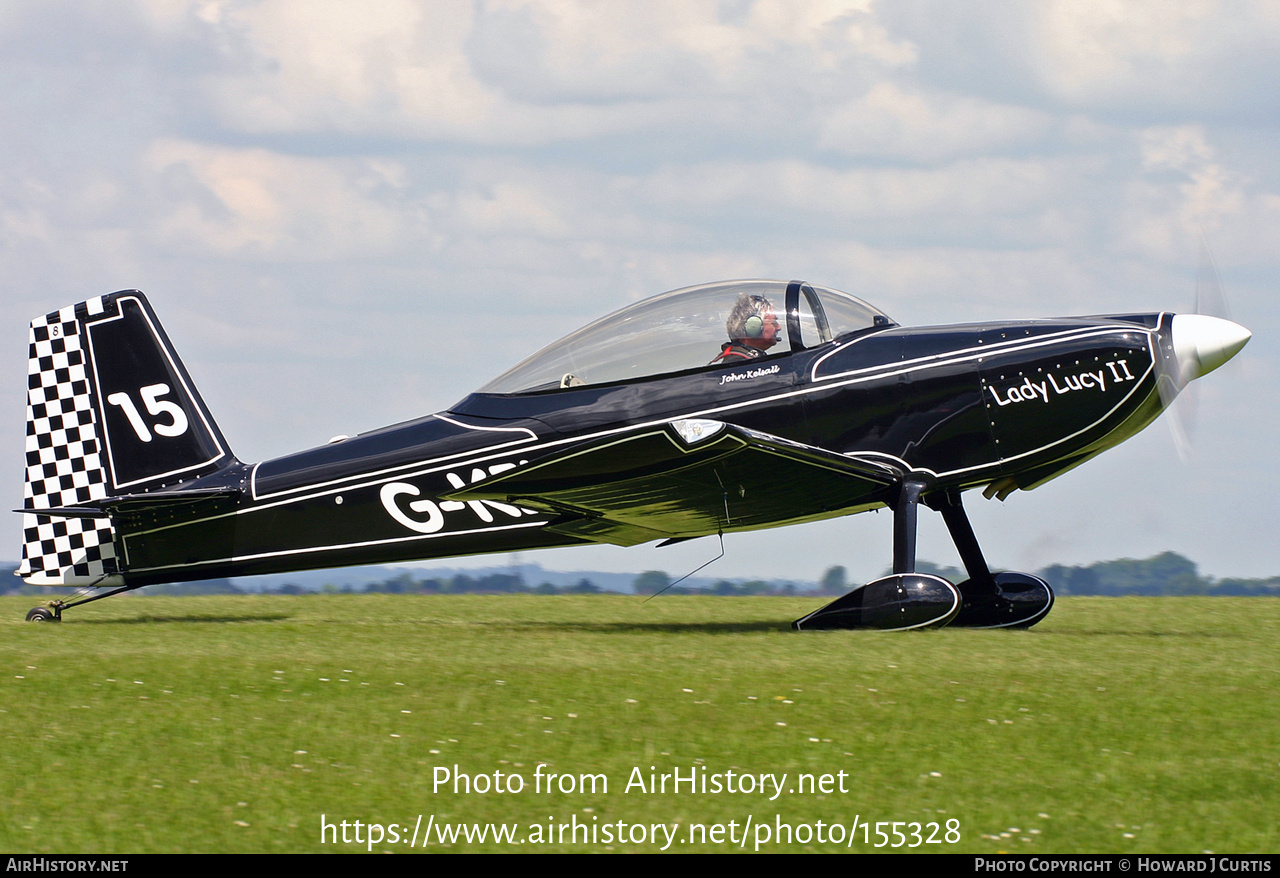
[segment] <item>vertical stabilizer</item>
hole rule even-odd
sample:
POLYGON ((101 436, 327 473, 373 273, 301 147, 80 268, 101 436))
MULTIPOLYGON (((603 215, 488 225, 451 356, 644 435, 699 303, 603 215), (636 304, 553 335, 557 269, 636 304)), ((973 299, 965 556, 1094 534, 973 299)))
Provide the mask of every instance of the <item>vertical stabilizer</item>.
POLYGON ((17 574, 37 585, 120 585, 123 565, 109 518, 96 502, 123 495, 143 493, 200 477, 235 460, 144 296, 138 291, 125 291, 88 300, 33 320, 30 324, 23 557, 17 574))

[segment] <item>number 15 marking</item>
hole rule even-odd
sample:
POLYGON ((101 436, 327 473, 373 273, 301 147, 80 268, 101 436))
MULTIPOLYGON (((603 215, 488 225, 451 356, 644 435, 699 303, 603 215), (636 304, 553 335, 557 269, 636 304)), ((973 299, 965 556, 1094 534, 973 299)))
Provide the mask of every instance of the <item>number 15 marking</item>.
MULTIPOLYGON (((156 434, 166 437, 175 437, 184 434, 188 428, 188 420, 182 408, 175 403, 159 399, 171 391, 167 384, 160 383, 141 387, 138 392, 148 413, 154 416, 168 415, 171 420, 167 423, 162 422, 152 425, 156 434)), ((139 439, 144 442, 152 441, 151 432, 130 395, 125 392, 117 392, 107 396, 107 402, 121 408, 139 439)))

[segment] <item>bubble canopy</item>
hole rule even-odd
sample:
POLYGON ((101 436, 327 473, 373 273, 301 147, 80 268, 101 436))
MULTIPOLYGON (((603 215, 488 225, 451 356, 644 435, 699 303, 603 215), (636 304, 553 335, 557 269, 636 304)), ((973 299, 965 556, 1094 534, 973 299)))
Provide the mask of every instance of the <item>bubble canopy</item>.
POLYGON ((604 317, 552 343, 479 389, 480 393, 505 394, 543 392, 638 379, 698 369, 715 369, 743 361, 713 362, 730 341, 727 323, 741 297, 760 297, 764 308, 774 313, 780 326, 776 343, 764 354, 769 358, 809 349, 857 332, 894 324, 884 313, 852 295, 800 281, 760 280, 733 280, 688 287, 650 297, 604 317))

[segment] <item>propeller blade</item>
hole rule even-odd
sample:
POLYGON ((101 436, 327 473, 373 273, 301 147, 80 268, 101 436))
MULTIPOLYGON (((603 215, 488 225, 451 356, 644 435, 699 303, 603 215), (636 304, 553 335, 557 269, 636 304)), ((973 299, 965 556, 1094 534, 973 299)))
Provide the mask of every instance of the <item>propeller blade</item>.
POLYGON ((1194 313, 1227 319, 1231 318, 1214 258, 1206 240, 1202 235, 1200 242, 1200 249, 1197 267, 1194 313))
POLYGON ((1189 457, 1192 431, 1197 418, 1198 396, 1194 388, 1190 392, 1182 393, 1189 382, 1217 368, 1239 352, 1252 335, 1248 330, 1229 319, 1229 310, 1212 253, 1202 232, 1200 240, 1195 291, 1195 313, 1174 315, 1170 332, 1172 344, 1162 344, 1158 366, 1159 370, 1158 385, 1161 400, 1179 457, 1185 462, 1189 457), (1177 407, 1171 407, 1177 398, 1182 398, 1177 407))

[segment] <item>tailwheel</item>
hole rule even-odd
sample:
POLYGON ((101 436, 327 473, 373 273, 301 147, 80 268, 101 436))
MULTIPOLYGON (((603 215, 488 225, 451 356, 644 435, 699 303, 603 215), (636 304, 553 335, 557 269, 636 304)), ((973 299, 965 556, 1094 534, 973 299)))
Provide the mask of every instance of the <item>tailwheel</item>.
POLYGON ((950 627, 981 628, 1029 628, 1047 615, 1054 603, 1054 594, 1047 582, 1033 575, 1014 572, 1002 572, 993 575, 996 591, 994 595, 986 587, 977 587, 971 579, 957 585, 962 597, 962 605, 957 615, 950 623, 950 627))
POLYGON ((961 596, 955 585, 940 577, 928 574, 904 573, 883 577, 857 588, 822 608, 792 623, 796 630, 847 629, 871 629, 891 631, 940 627, 948 624, 961 609, 961 596))
MULTIPOLYGON (((135 585, 125 585, 108 591, 98 593, 82 599, 69 601, 60 599, 49 602, 47 606, 37 607, 30 610, 26 616, 26 621, 39 622, 62 622, 62 611, 118 594, 139 587, 135 585)), ((97 586, 91 585, 86 588, 91 590, 97 586)))

